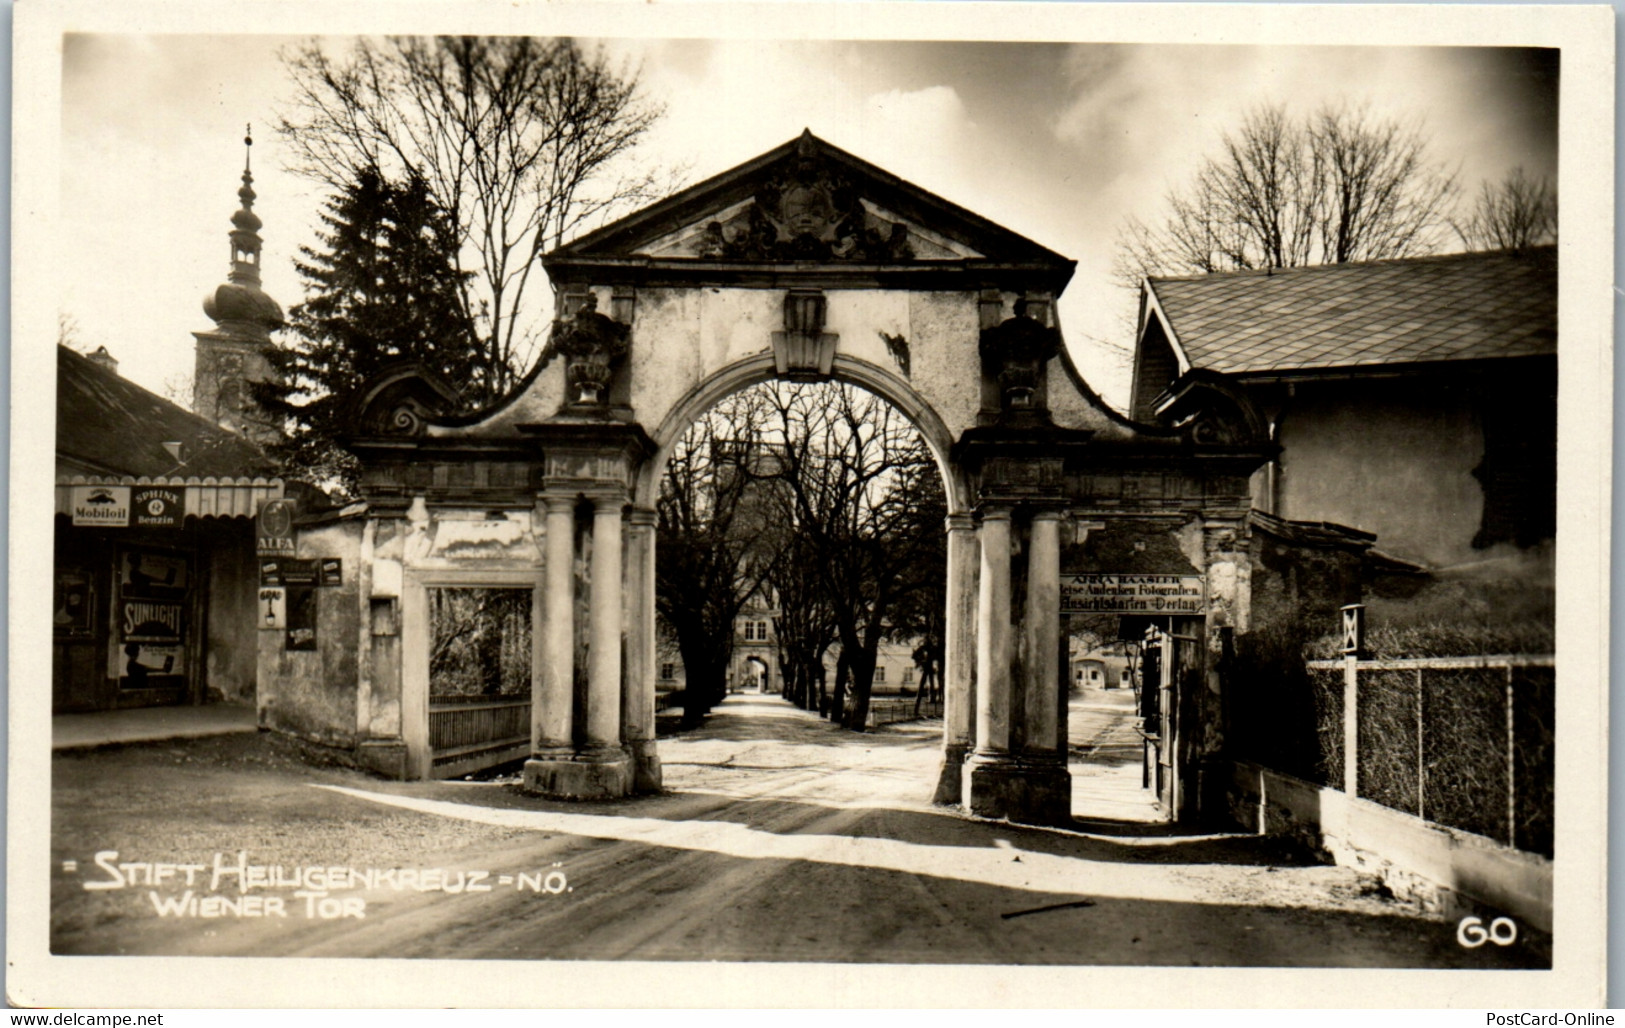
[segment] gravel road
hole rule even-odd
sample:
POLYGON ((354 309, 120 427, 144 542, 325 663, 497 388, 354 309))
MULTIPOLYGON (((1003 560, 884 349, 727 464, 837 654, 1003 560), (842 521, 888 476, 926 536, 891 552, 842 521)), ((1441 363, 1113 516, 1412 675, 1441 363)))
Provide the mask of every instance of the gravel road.
POLYGON ((566 804, 526 796, 511 782, 390 783, 348 769, 311 767, 289 741, 263 734, 62 754, 53 759, 52 950, 64 954, 171 954, 934 963, 1450 967, 1542 966, 1541 942, 1469 951, 1456 945, 1454 924, 1394 901, 1349 869, 1295 863, 1261 839, 1236 835, 1180 835, 1149 821, 1094 819, 1072 831, 1035 829, 970 819, 926 803, 937 768, 939 722, 923 722, 861 735, 843 732, 770 696, 735 696, 697 732, 662 740, 666 794, 610 803, 566 804), (236 886, 264 875, 247 894, 236 886))

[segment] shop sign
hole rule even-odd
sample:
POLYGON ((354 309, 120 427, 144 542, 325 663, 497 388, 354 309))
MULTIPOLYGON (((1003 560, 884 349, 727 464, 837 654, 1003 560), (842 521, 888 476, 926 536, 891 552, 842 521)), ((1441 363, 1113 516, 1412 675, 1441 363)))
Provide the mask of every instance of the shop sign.
POLYGON ((184 496, 180 490, 160 487, 139 487, 132 490, 131 505, 135 525, 139 527, 181 527, 184 516, 184 496))
POLYGON ((119 527, 128 527, 130 519, 131 489, 127 486, 72 486, 71 493, 72 524, 76 526, 119 527))
POLYGON ((257 551, 258 555, 292 556, 295 552, 293 521, 295 510, 294 501, 283 499, 265 501, 257 519, 257 551))
POLYGON ((1076 574, 1060 576, 1061 613, 1157 614, 1164 615, 1202 615, 1205 611, 1203 578, 1199 575, 1109 574, 1076 574))
POLYGON ((290 651, 313 651, 317 649, 317 591, 308 587, 295 587, 286 589, 286 631, 285 650, 290 651))
POLYGON ((257 619, 259 627, 263 629, 283 629, 286 624, 286 591, 281 587, 261 587, 258 593, 258 610, 257 619))
POLYGON ((311 586, 317 584, 318 572, 318 561, 311 559, 279 558, 262 558, 260 562, 260 580, 262 585, 271 586, 311 586))

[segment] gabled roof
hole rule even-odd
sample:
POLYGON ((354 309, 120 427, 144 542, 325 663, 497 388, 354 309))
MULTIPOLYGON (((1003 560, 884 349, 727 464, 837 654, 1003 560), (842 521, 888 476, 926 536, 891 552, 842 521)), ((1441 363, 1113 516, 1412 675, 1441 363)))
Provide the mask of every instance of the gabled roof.
POLYGON ((265 474, 273 470, 272 464, 253 442, 152 393, 66 347, 58 345, 56 448, 58 462, 92 473, 135 476, 238 477, 265 474), (178 460, 164 444, 180 443, 178 460))
POLYGON ((630 261, 666 269, 819 263, 827 267, 1017 266, 1048 271, 1057 290, 1070 276, 1074 262, 1006 228, 916 186, 804 131, 800 137, 565 245, 542 259, 552 276, 578 266, 630 261), (814 230, 797 235, 794 215, 809 211, 814 230))
POLYGON ((1496 251, 1279 270, 1219 273, 1189 278, 1147 279, 1149 317, 1159 318, 1186 366, 1241 375, 1556 354, 1557 269, 1555 246, 1519 251, 1496 251))

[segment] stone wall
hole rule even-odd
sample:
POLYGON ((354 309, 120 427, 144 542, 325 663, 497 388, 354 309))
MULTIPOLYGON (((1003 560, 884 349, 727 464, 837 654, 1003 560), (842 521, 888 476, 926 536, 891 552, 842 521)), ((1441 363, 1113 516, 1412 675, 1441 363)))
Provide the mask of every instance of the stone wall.
POLYGON ((339 558, 343 563, 342 585, 313 589, 316 612, 316 649, 305 651, 288 649, 289 631, 261 626, 257 632, 259 660, 258 716, 260 726, 330 746, 352 751, 357 739, 357 682, 360 671, 359 646, 362 631, 360 585, 362 521, 353 519, 314 526, 298 527, 296 558, 339 558))

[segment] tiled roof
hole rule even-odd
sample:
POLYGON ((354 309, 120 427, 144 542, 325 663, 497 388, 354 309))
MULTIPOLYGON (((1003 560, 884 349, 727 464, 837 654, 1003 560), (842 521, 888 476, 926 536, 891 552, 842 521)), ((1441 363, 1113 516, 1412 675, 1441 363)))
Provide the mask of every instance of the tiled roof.
POLYGON ((1221 273, 1192 278, 1152 278, 1148 284, 1193 367, 1236 373, 1512 357, 1556 353, 1557 272, 1555 246, 1520 251, 1497 251, 1280 270, 1221 273))
POLYGON ((249 476, 270 473, 273 465, 253 442, 152 393, 66 347, 58 345, 56 445, 58 460, 109 474, 140 476, 249 476), (181 443, 179 460, 163 445, 167 442, 181 443))

